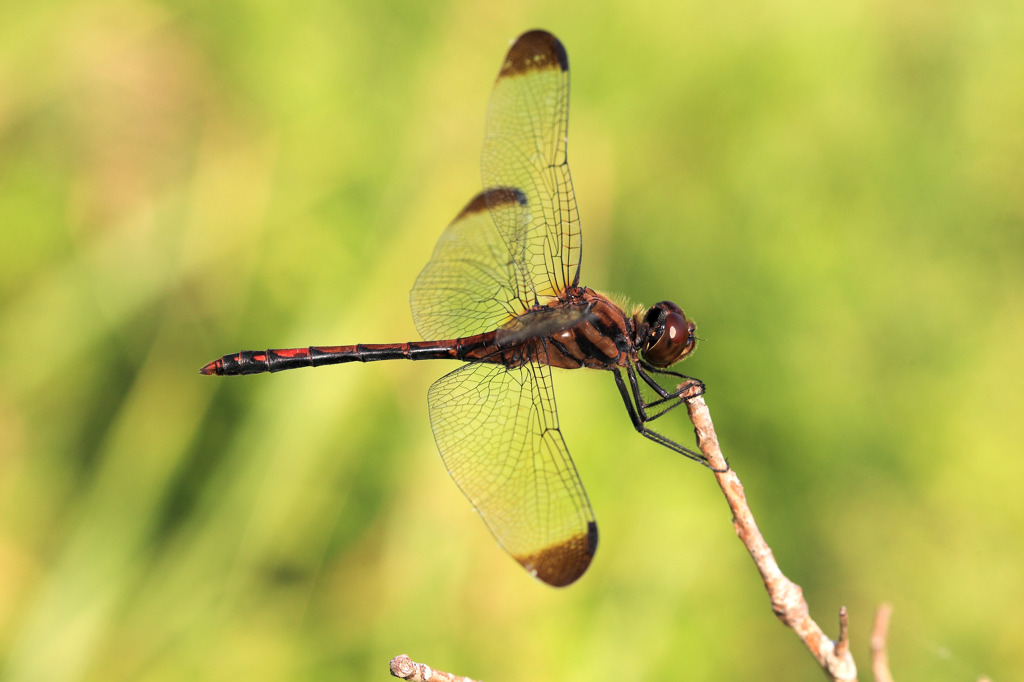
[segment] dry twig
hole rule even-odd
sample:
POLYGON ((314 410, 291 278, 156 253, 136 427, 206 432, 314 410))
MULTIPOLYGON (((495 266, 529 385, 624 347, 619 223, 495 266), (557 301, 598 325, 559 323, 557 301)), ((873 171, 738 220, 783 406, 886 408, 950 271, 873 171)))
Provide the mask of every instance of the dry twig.
POLYGON ((889 623, 892 611, 891 605, 887 603, 882 603, 877 610, 871 636, 870 645, 872 653, 872 670, 875 682, 893 682, 889 666, 887 650, 887 642, 889 623))
MULTIPOLYGON (((753 559, 769 595, 773 611, 780 620, 797 634, 830 679, 840 682, 856 682, 857 670, 849 645, 847 610, 843 606, 839 613, 839 633, 837 642, 829 639, 809 614, 809 609, 800 587, 783 574, 755 522, 745 496, 743 487, 734 471, 729 467, 721 451, 709 412, 702 395, 686 398, 687 410, 697 433, 698 445, 711 467, 732 511, 734 529, 753 559)), ((414 663, 408 656, 400 655, 391 660, 391 675, 414 682, 474 682, 471 679, 432 669, 424 664, 414 663)), ((873 671, 877 682, 893 682, 889 671, 885 644, 890 608, 884 603, 877 614, 871 642, 873 671)))
POLYGON ((425 664, 413 662, 407 655, 401 654, 392 659, 390 663, 390 671, 393 677, 415 682, 476 682, 470 678, 456 675, 446 672, 433 669, 425 664))
POLYGON ((855 682, 857 676, 855 663, 849 648, 846 609, 840 609, 839 640, 835 642, 828 638, 811 617, 801 588, 784 575, 775 560, 772 552, 758 529, 746 500, 743 487, 735 473, 728 465, 721 451, 708 409, 702 395, 687 400, 687 408, 697 434, 698 445, 711 467, 732 511, 734 528, 756 564, 769 595, 773 611, 784 624, 795 632, 831 679, 846 682, 855 682))

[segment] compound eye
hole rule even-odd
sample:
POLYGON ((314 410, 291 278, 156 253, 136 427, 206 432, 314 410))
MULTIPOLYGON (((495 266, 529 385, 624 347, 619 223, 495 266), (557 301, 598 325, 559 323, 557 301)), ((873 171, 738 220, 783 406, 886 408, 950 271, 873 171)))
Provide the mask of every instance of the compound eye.
POLYGON ((656 367, 667 367, 677 362, 693 351, 696 344, 695 332, 696 328, 694 324, 686 319, 681 309, 669 302, 662 302, 651 308, 645 318, 650 327, 648 341, 642 353, 645 360, 656 367))

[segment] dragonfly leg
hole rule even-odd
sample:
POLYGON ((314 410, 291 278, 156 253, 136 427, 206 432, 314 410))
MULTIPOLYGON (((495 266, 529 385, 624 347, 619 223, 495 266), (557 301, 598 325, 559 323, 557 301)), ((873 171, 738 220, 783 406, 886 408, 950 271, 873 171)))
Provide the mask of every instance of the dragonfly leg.
MULTIPOLYGON (((684 394, 695 388, 697 392, 688 397, 695 397, 705 392, 704 384, 699 379, 670 370, 656 367, 645 362, 641 361, 635 370, 648 385, 664 399, 669 400, 684 394), (663 387, 652 377, 650 373, 671 377, 673 382, 677 384, 676 391, 669 391, 663 387)), ((654 405, 664 401, 652 401, 647 405, 654 405)))
POLYGON ((613 372, 621 396, 635 430, 645 437, 691 459, 711 468, 703 454, 682 445, 648 427, 647 423, 663 415, 683 402, 682 394, 692 389, 693 384, 684 384, 683 388, 673 392, 665 391, 665 396, 650 404, 646 402, 640 392, 635 372, 631 366, 625 370, 630 380, 628 386, 619 369, 613 372), (647 408, 654 404, 664 404, 669 401, 673 401, 670 405, 652 415, 648 415, 647 408))
POLYGON ((637 409, 643 422, 649 422, 659 418, 671 410, 684 403, 686 399, 702 395, 706 389, 700 380, 672 371, 641 365, 627 368, 630 380, 630 384, 637 409), (671 377, 673 382, 677 384, 675 389, 670 391, 659 384, 648 372, 652 372, 665 376, 671 377), (647 400, 644 396, 636 379, 637 375, 661 397, 653 400, 647 400))

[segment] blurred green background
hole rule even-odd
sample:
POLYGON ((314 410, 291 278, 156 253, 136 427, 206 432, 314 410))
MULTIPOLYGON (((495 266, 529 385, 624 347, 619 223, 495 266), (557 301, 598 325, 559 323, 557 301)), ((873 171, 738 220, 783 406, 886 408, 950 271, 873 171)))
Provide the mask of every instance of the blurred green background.
POLYGON ((500 550, 449 478, 435 451, 424 402, 427 388, 451 363, 385 363, 229 379, 199 377, 201 364, 238 349, 415 339, 407 293, 443 228, 479 187, 479 155, 490 88, 509 42, 527 28, 546 27, 564 40, 573 68, 570 156, 584 228, 584 283, 641 302, 674 299, 698 322, 702 345, 683 369, 705 381, 719 436, 784 571, 804 588, 814 616, 834 636, 839 605, 848 608, 861 679, 869 679, 868 636, 875 606, 892 601, 891 663, 896 679, 1016 679, 1024 672, 1024 504, 1024 5, 1018 2, 611 2, 183 3, 109 0, 4 4, 0 35, 0 680, 385 680, 388 659, 399 653, 485 680, 821 679, 797 638, 777 623, 711 474, 633 433, 609 375, 561 372, 556 377, 562 427, 601 523, 601 548, 588 574, 565 591, 535 583, 500 550))

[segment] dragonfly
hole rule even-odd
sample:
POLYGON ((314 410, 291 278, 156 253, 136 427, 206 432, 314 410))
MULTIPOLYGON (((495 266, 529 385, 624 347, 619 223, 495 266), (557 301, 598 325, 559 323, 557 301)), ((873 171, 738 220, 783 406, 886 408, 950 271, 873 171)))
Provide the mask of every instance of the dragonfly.
POLYGON ((702 455, 653 430, 652 423, 704 389, 702 382, 668 368, 695 351, 696 326, 675 303, 664 301, 627 313, 609 297, 580 284, 581 226, 567 160, 569 73, 567 52, 559 40, 546 31, 534 30, 521 35, 512 45, 500 68, 489 104, 482 157, 483 188, 444 231, 411 290, 410 303, 416 329, 426 341, 243 351, 212 360, 199 371, 205 375, 241 375, 361 361, 451 359, 465 363, 432 384, 428 392, 429 417, 436 444, 449 474, 480 515, 500 546, 536 578, 554 587, 572 584, 587 570, 597 550, 598 534, 594 513, 560 429, 552 382, 552 368, 604 370, 612 374, 634 429, 648 439, 708 466, 702 455))

